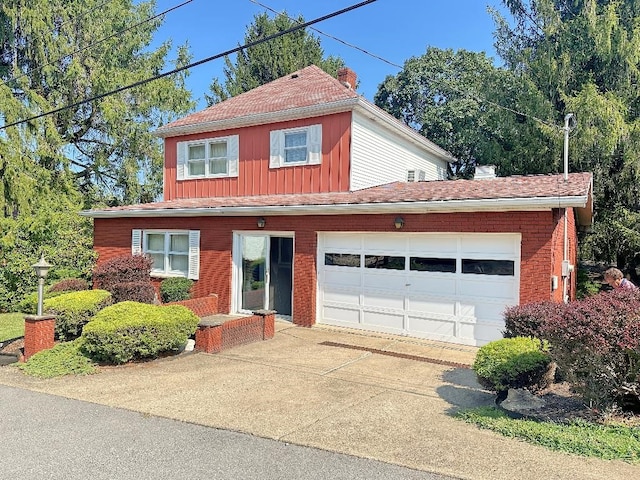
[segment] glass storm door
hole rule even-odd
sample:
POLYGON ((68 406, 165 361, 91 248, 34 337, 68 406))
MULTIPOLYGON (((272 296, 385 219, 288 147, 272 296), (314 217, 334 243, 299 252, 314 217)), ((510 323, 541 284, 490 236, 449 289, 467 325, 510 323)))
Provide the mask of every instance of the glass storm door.
POLYGON ((241 299, 240 306, 241 310, 254 311, 266 308, 267 303, 267 289, 269 277, 269 262, 267 261, 269 253, 268 236, 262 235, 243 235, 241 239, 242 260, 241 269, 241 299))

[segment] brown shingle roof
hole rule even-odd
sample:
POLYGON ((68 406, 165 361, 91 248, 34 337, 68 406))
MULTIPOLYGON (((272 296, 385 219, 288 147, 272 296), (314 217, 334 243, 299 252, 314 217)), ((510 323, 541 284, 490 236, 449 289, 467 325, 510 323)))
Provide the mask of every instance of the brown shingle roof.
MULTIPOLYGON (((557 198, 559 206, 577 206, 591 208, 592 173, 571 173, 565 183, 562 175, 544 175, 501 177, 479 180, 456 180, 409 183, 397 182, 352 192, 274 195, 266 195, 246 197, 224 197, 181 199, 170 201, 108 208, 103 210, 85 212, 89 216, 118 216, 118 211, 127 217, 127 212, 135 212, 144 217, 144 212, 165 211, 175 211, 174 215, 179 215, 181 210, 201 209, 206 216, 206 209, 227 210, 228 215, 242 214, 238 209, 273 207, 326 207, 344 205, 368 205, 385 204, 440 203, 443 208, 438 209, 446 212, 446 205, 463 202, 494 201, 501 200, 505 202, 517 200, 523 211, 534 207, 538 201, 546 199, 545 205, 552 204, 557 198), (569 204, 565 203, 561 204, 559 199, 568 199, 569 204)), ((500 206, 496 204, 495 210, 500 210, 500 206)), ((310 214, 306 211, 299 214, 310 214)))
POLYGON ((231 98, 200 111, 170 123, 160 128, 157 132, 182 126, 213 122, 263 114, 272 113, 358 98, 358 94, 342 85, 339 81, 323 71, 315 65, 311 65, 288 75, 231 98))

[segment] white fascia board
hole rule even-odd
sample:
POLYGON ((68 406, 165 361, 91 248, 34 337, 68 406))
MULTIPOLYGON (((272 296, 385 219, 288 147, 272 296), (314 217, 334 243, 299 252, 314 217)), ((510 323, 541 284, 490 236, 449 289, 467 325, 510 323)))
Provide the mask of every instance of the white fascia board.
POLYGON ((91 210, 79 212, 82 216, 94 218, 162 217, 233 216, 278 215, 298 216, 305 215, 337 215, 403 213, 407 214, 469 212, 491 211, 495 212, 514 211, 538 211, 572 207, 583 208, 587 206, 588 196, 570 196, 568 197, 551 197, 529 198, 466 200, 425 201, 380 203, 313 205, 285 205, 240 207, 190 208, 120 210, 116 211, 102 210, 91 210))
POLYGON ((300 119, 303 118, 310 118, 348 111, 352 110, 359 100, 356 97, 336 102, 286 110, 282 111, 257 114, 231 118, 223 120, 172 127, 161 127, 153 132, 154 135, 163 138, 218 131, 236 128, 267 124, 300 119))

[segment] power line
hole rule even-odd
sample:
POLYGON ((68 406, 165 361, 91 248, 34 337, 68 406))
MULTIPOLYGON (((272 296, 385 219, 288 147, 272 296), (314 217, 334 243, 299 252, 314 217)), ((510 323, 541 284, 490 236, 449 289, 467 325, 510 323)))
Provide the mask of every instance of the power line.
MULTIPOLYGON (((521 112, 508 107, 503 106, 499 104, 489 100, 473 96, 467 92, 453 88, 457 93, 461 95, 479 102, 483 102, 512 113, 520 116, 529 118, 551 128, 562 129, 562 127, 547 122, 532 115, 521 112)), ((318 33, 341 43, 344 45, 357 50, 367 55, 384 62, 392 66, 402 69, 403 67, 395 63, 380 56, 371 53, 366 50, 320 30, 312 27, 310 28, 318 33)), ((256 0, 249 0, 249 1, 266 9, 277 15, 283 15, 293 22, 298 21, 291 17, 284 12, 280 12, 256 0)))
POLYGON ((18 79, 27 76, 35 71, 40 70, 46 66, 52 65, 60 61, 71 57, 79 53, 104 42, 110 39, 120 35, 136 28, 143 24, 156 19, 193 1, 194 0, 187 0, 181 4, 177 5, 133 25, 116 32, 108 36, 89 44, 84 47, 42 65, 35 67, 28 73, 22 73, 4 82, 3 86, 18 79))
POLYGON ((187 69, 195 67, 208 62, 260 44, 306 27, 337 16, 369 4, 373 3, 378 0, 366 0, 362 2, 315 19, 295 26, 283 31, 226 51, 169 71, 98 95, 37 115, 2 126, 0 130, 25 123, 94 101, 98 100, 147 83, 178 73, 187 69))
MULTIPOLYGON (((402 66, 392 62, 382 57, 367 51, 362 48, 345 41, 332 35, 311 26, 311 30, 313 30, 320 34, 332 39, 344 45, 362 52, 363 53, 386 63, 398 68, 402 68, 402 66)), ((285 15, 289 19, 293 21, 297 21, 283 12, 279 12, 274 9, 255 0, 250 0, 251 2, 260 6, 278 15, 285 15)))

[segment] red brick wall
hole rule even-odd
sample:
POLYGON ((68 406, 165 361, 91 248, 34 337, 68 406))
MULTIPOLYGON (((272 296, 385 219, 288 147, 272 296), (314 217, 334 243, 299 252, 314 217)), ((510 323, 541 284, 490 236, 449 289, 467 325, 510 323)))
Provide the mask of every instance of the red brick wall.
MULTIPOLYGON (((552 299, 560 301, 557 292, 551 293, 551 274, 560 275, 559 252, 562 257, 562 234, 561 211, 540 211, 536 212, 468 213, 440 213, 403 215, 406 224, 401 232, 492 233, 518 233, 522 234, 520 303, 552 299)), ((229 313, 231 303, 232 231, 256 231, 256 217, 213 217, 137 219, 96 219, 94 245, 99 254, 98 263, 114 255, 130 253, 132 228, 199 229, 201 233, 200 280, 195 283, 193 290, 195 297, 203 297, 213 293, 218 295, 220 313, 229 313)), ((316 263, 318 231, 396 232, 393 222, 395 214, 388 215, 318 216, 305 217, 287 216, 266 217, 267 224, 265 230, 295 232, 293 282, 293 319, 296 324, 312 325, 316 317, 316 263)), ((569 209, 569 219, 572 261, 575 265, 576 239, 573 211, 569 209)), ((575 292, 575 281, 570 292, 575 292)))

